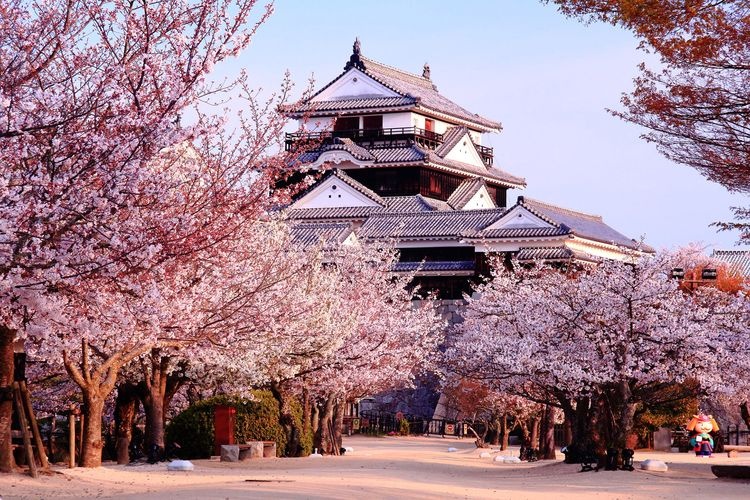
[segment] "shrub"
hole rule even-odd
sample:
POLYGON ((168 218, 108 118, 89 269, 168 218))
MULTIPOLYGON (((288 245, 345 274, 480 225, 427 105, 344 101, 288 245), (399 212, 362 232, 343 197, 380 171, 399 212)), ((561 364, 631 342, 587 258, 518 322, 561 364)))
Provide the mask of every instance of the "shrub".
POLYGON ((286 446, 286 439, 279 421, 278 404, 269 391, 253 391, 254 401, 230 396, 218 396, 201 401, 189 407, 174 418, 166 428, 166 437, 168 442, 174 442, 180 445, 179 457, 184 459, 199 458, 207 458, 213 453, 214 431, 214 407, 220 405, 235 407, 235 442, 240 443, 264 440, 275 441, 277 445, 277 454, 281 456, 286 446))
POLYGON ((408 436, 409 434, 410 429, 410 425, 408 420, 404 418, 403 418, 399 420, 399 434, 402 436, 408 436))

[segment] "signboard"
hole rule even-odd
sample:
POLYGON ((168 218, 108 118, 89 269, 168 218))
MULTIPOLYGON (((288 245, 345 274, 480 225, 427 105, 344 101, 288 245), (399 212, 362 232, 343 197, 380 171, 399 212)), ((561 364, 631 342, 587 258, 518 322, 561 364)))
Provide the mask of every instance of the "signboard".
POLYGON ((447 423, 446 425, 445 423, 445 434, 455 434, 455 424, 451 423, 447 423))
POLYGON ((354 418, 352 421, 352 430, 355 431, 356 431, 360 430, 360 419, 358 418, 354 418))

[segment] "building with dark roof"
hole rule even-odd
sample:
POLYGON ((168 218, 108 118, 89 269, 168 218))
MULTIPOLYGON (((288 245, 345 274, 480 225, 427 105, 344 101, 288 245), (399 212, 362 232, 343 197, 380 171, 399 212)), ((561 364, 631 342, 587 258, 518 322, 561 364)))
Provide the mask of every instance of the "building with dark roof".
POLYGON ((471 282, 487 270, 487 256, 494 253, 524 261, 594 263, 604 259, 627 259, 649 248, 608 226, 602 218, 520 196, 514 205, 507 202, 507 190, 525 188, 525 179, 495 166, 493 149, 482 145, 482 135, 501 130, 501 124, 469 111, 439 93, 427 66, 420 75, 403 71, 363 57, 358 40, 342 73, 302 104, 284 109, 289 116, 300 119, 300 131, 286 135, 286 149, 306 148, 299 161, 309 169, 327 170, 314 185, 299 195, 286 212, 306 245, 319 236, 329 239, 333 227, 337 228, 337 238, 348 237, 347 230, 360 241, 390 241, 400 250, 400 261, 394 272, 415 272, 421 284, 447 298, 459 298, 471 290, 471 282))
POLYGON ((717 249, 712 252, 711 258, 726 265, 728 270, 745 278, 750 278, 750 250, 723 250, 717 249))

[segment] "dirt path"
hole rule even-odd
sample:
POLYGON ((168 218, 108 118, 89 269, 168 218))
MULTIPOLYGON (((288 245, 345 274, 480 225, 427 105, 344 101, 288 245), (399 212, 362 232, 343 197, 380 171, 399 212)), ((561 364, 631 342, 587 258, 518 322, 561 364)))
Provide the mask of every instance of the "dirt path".
MULTIPOLYGON (((0 475, 0 499, 5 500, 20 498, 172 498, 176 499, 295 498, 333 499, 372 498, 498 498, 558 500, 589 498, 677 498, 681 499, 750 498, 750 482, 718 480, 710 472, 710 464, 750 465, 750 454, 741 454, 740 458, 728 459, 725 454, 709 459, 700 459, 691 454, 636 452, 636 462, 652 457, 669 462, 670 469, 668 473, 628 472, 598 472, 578 473, 580 467, 555 461, 538 462, 534 464, 497 465, 488 458, 482 459, 470 441, 420 437, 398 438, 375 438, 353 437, 345 440, 345 445, 354 447, 354 452, 341 457, 254 460, 231 464, 205 460, 194 461, 195 470, 191 472, 167 472, 165 464, 134 466, 107 465, 98 469, 56 469, 54 474, 35 480, 20 474, 0 475), (457 448, 456 452, 447 452, 449 447, 457 448)), ((517 448, 499 454, 517 455, 517 448)))

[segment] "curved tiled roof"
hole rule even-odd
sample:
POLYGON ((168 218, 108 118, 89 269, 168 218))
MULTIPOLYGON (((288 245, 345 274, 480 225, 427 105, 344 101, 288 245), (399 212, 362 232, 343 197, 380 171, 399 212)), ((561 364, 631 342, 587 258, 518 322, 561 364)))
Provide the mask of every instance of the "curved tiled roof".
POLYGON ((368 150, 375 158, 377 163, 396 163, 419 162, 423 162, 426 156, 426 152, 417 146, 412 145, 406 147, 384 148, 375 148, 368 150))
POLYGON ((528 228, 520 227, 493 229, 488 229, 472 232, 463 233, 467 239, 481 239, 485 238, 492 239, 506 239, 553 237, 558 237, 570 234, 570 229, 566 227, 538 227, 528 228))
POLYGON ((289 210, 288 215, 290 219, 304 220, 307 219, 311 220, 315 219, 332 220, 330 219, 360 220, 368 218, 372 213, 382 211, 383 207, 326 207, 313 208, 293 209, 289 210))
POLYGON ((384 107, 401 107, 414 108, 455 118, 474 125, 479 129, 490 130, 500 130, 501 124, 469 111, 441 95, 430 79, 392 67, 364 57, 356 50, 340 75, 319 90, 306 102, 281 109, 292 115, 307 112, 327 112, 384 107), (386 87, 401 95, 396 97, 368 96, 349 99, 318 101, 312 100, 344 75, 352 68, 356 68, 386 87))
POLYGON ((375 213, 363 224, 358 233, 361 238, 380 239, 423 238, 457 238, 467 231, 476 231, 491 224, 501 217, 505 211, 501 209, 488 209, 486 210, 456 211, 437 211, 418 213, 375 213))
POLYGON ((423 262, 398 262, 393 265, 392 270, 396 272, 413 272, 417 271, 426 272, 453 271, 473 271, 475 267, 475 261, 425 261, 423 262))
POLYGON ((439 167, 444 167, 455 170, 475 176, 479 176, 499 182, 507 187, 515 188, 527 186, 524 178, 515 176, 502 170, 493 167, 489 168, 443 158, 432 151, 426 153, 429 162, 439 167))
POLYGON ((396 97, 366 97, 347 99, 342 99, 323 101, 309 101, 293 108, 293 113, 320 112, 332 111, 332 112, 378 108, 395 108, 407 106, 408 107, 412 106, 417 102, 415 98, 406 96, 398 96, 396 97))
POLYGON ((309 223, 299 223, 291 225, 290 232, 293 243, 306 247, 323 243, 324 245, 341 243, 347 238, 352 231, 352 227, 350 223, 346 222, 313 222, 309 223))

